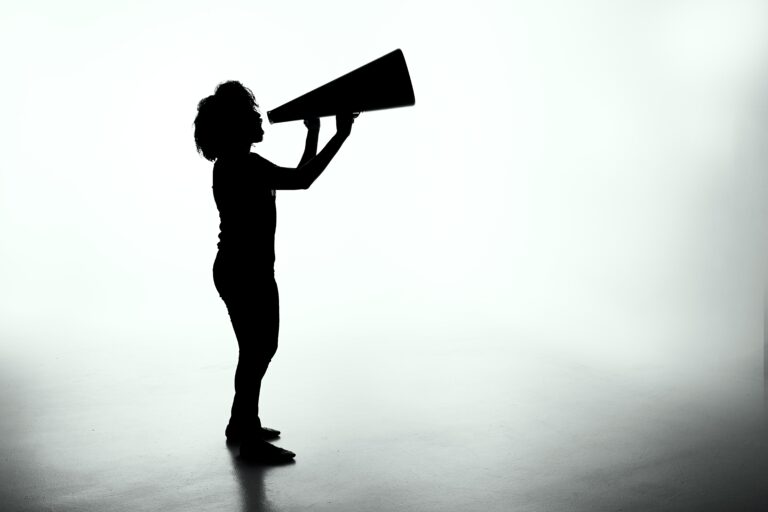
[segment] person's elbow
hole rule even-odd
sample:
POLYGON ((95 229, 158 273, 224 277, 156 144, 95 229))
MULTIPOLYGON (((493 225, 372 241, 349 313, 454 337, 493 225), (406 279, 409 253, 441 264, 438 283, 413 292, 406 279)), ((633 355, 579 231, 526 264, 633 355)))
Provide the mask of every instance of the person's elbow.
POLYGON ((315 180, 317 176, 309 168, 305 167, 303 168, 299 168, 296 178, 297 178, 297 188, 304 190, 308 190, 315 180))

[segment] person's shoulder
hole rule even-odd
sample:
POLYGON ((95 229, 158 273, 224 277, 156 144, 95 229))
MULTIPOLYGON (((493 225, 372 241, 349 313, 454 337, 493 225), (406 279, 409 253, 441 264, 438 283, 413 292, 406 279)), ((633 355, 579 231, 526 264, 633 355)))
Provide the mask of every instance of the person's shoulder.
POLYGON ((244 166, 241 158, 229 156, 221 156, 214 161, 213 172, 213 186, 232 186, 241 179, 240 177, 243 173, 240 171, 244 166))
POLYGON ((250 158, 251 153, 247 155, 228 155, 217 158, 214 164, 213 169, 214 175, 218 174, 225 175, 229 177, 238 174, 249 167, 253 166, 253 162, 250 158))
POLYGON ((223 171, 231 167, 232 167, 232 160, 224 157, 218 157, 214 163, 213 168, 213 172, 214 176, 218 174, 222 174, 222 170, 223 171))

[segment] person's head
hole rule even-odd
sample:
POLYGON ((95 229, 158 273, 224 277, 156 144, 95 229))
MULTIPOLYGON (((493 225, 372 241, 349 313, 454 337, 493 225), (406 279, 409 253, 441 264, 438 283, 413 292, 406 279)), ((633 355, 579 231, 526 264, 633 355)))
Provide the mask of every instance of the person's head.
POLYGON ((194 137, 198 152, 212 162, 223 155, 249 150, 251 144, 259 142, 263 139, 262 118, 252 92, 238 81, 228 81, 218 85, 213 95, 206 97, 199 102, 195 122, 194 137))

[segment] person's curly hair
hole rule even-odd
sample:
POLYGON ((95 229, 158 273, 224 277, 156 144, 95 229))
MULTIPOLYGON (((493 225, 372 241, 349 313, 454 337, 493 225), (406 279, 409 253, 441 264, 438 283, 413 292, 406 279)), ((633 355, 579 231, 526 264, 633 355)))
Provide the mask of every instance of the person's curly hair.
POLYGON ((254 129, 260 128, 257 123, 261 120, 258 105, 251 90, 236 81, 228 81, 220 84, 216 87, 214 94, 201 100, 197 107, 197 113, 194 123, 194 138, 198 152, 205 158, 211 161, 216 160, 226 148, 236 145, 240 145, 252 141, 254 129))

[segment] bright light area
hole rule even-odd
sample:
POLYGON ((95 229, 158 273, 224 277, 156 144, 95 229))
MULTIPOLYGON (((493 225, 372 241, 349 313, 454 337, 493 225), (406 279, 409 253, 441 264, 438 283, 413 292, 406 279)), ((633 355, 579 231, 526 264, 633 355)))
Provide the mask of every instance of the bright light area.
MULTIPOLYGON (((125 354, 151 347, 155 358, 185 348, 230 362, 237 347, 211 277, 219 221, 211 192, 211 164, 196 154, 191 133, 196 103, 224 80, 238 79, 251 88, 265 111, 399 47, 405 53, 416 95, 415 107, 361 115, 336 160, 309 191, 278 192, 277 276, 282 302, 281 356, 328 349, 346 358, 345 344, 436 352, 454 343, 475 343, 480 351, 508 343, 610 368, 694 369, 699 359, 746 364, 745 373, 759 371, 762 346, 762 293, 766 234, 764 220, 768 103, 768 5, 760 1, 610 2, 606 1, 342 2, 85 2, 18 2, 4 6, 0 23, 3 166, 0 175, 0 333, 3 358, 81 350, 125 354)), ((298 163, 306 130, 301 123, 266 126, 265 141, 253 149, 281 166, 298 163)), ((324 118, 321 143, 332 134, 333 120, 324 118)))

